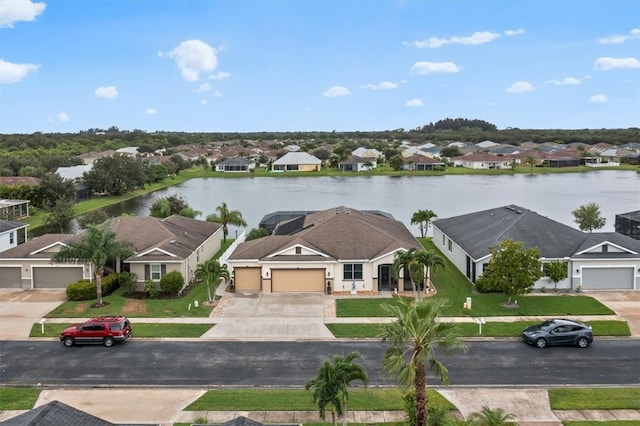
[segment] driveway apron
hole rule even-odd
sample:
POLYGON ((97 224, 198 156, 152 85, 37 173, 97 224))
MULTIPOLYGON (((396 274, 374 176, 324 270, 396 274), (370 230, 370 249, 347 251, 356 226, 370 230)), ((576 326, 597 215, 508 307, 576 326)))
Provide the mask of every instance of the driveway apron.
POLYGON ((324 324, 324 302, 325 295, 321 293, 245 293, 239 292, 222 298, 214 313, 219 316, 214 327, 202 336, 202 339, 255 341, 266 340, 275 341, 308 340, 320 340, 333 339, 333 336, 324 324))
POLYGON ((10 289, 2 289, 0 292, 0 316, 2 319, 0 322, 0 340, 23 340, 29 337, 33 324, 37 322, 48 313, 60 305, 66 298, 65 290, 32 290, 10 289))

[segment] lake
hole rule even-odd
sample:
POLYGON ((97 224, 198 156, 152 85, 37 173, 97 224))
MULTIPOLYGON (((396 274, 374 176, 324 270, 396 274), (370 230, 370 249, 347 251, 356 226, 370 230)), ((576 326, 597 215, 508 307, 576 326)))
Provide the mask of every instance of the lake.
POLYGON ((633 171, 594 171, 585 173, 525 174, 492 176, 465 175, 427 176, 405 176, 401 177, 379 176, 256 178, 202 178, 189 180, 179 185, 149 194, 109 207, 108 213, 115 216, 123 213, 148 215, 150 205, 156 198, 177 195, 185 199, 192 208, 202 212, 201 219, 214 212, 216 207, 225 201, 231 210, 240 210, 248 225, 248 229, 256 227, 264 215, 279 210, 322 210, 341 205, 361 210, 380 210, 390 213, 418 235, 418 227, 410 224, 413 213, 422 209, 431 209, 441 218, 449 217, 511 204, 515 204, 567 225, 577 228, 571 212, 581 205, 593 202, 599 203, 602 216, 606 218, 606 224, 602 231, 614 231, 615 215, 640 209, 640 173, 633 171))

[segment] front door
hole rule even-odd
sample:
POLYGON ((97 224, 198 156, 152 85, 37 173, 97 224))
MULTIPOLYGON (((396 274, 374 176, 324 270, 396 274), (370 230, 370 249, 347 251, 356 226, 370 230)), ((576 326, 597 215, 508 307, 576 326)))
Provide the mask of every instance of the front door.
POLYGON ((378 267, 378 283, 380 291, 390 291, 397 287, 397 282, 393 274, 392 269, 392 265, 388 264, 383 264, 378 267))

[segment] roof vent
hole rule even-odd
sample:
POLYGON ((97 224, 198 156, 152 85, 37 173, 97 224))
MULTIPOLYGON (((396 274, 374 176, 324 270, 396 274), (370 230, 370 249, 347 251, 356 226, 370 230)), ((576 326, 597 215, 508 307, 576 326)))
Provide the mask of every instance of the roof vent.
POLYGON ((350 210, 347 206, 345 209, 345 213, 348 214, 350 214, 350 210))
POLYGON ((177 241, 174 239, 173 239, 168 242, 171 244, 176 244, 177 241))
POLYGON ((522 214, 524 212, 521 210, 516 210, 517 215, 518 214, 522 214))
POLYGON ((339 214, 339 207, 336 207, 335 209, 335 213, 336 215, 339 214))

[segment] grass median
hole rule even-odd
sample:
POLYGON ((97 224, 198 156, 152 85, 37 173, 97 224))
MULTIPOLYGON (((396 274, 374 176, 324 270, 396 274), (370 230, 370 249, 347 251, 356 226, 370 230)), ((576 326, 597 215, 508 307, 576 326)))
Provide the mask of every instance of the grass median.
POLYGON ((636 387, 620 387, 604 388, 553 388, 548 391, 552 410, 640 410, 640 388, 636 387))
MULTIPOLYGON (((528 326, 540 323, 537 321, 493 322, 487 321, 482 327, 482 334, 479 333, 479 326, 474 323, 458 323, 458 330, 462 337, 520 337, 523 330, 528 326)), ((346 324, 336 323, 326 325, 336 338, 376 338, 380 333, 381 324, 365 324, 361 323, 353 324, 346 324)), ((630 336, 630 330, 626 321, 619 321, 603 320, 601 321, 590 321, 589 323, 593 328, 593 332, 594 336, 614 336, 619 337, 626 336, 630 336)))
MULTIPOLYGON (((166 323, 137 323, 132 323, 133 333, 133 337, 138 338, 199 338, 214 326, 213 324, 166 323)), ((44 335, 42 332, 42 325, 36 322, 32 327, 29 337, 37 338, 40 337, 58 337, 63 329, 73 324, 69 323, 45 323, 44 328, 44 335)))

